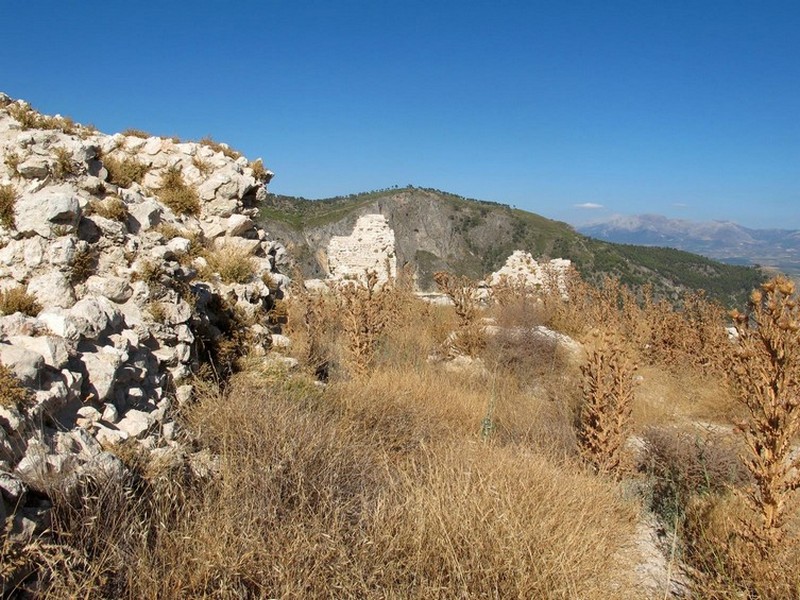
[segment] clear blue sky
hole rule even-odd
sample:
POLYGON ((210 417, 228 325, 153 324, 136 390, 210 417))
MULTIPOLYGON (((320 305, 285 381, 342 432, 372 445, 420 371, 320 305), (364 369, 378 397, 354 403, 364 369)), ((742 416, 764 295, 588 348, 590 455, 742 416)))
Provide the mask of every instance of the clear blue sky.
POLYGON ((800 2, 675 0, 512 2, 309 1, 235 2, 49 2, 1 0, 0 89, 48 113, 60 112, 110 133, 131 127, 194 140, 209 134, 254 158, 260 156, 277 175, 270 187, 272 192, 316 198, 405 184, 437 188, 472 197, 508 203, 553 218, 579 223, 616 213, 656 213, 690 219, 731 219, 746 225, 800 228, 800 2))

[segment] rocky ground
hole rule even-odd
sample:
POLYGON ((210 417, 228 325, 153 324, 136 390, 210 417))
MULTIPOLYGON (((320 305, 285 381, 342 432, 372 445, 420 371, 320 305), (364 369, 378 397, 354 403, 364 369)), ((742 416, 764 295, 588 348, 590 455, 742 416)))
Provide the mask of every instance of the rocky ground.
POLYGON ((286 251, 252 221, 272 173, 214 141, 182 142, 140 133, 106 135, 61 118, 41 116, 23 102, 0 96, 0 360, 28 392, 26 402, 12 402, 10 389, 0 390, 0 523, 10 514, 13 535, 28 536, 45 526, 47 503, 39 493, 51 479, 67 480, 122 470, 122 462, 107 449, 120 442, 136 439, 142 448, 163 453, 176 446, 172 408, 192 397, 188 377, 200 368, 220 369, 221 337, 236 326, 245 330, 249 344, 263 355, 269 351, 273 333, 264 317, 289 281, 280 271, 286 251))

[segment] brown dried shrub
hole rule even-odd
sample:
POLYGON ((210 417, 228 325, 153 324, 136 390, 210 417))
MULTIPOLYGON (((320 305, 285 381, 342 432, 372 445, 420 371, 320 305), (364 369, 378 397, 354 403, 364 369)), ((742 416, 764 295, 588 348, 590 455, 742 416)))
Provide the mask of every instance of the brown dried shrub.
POLYGON ((578 439, 581 455, 598 473, 619 476, 627 466, 624 454, 626 441, 630 432, 633 395, 633 377, 636 367, 625 344, 617 332, 606 329, 597 332, 588 353, 587 362, 582 366, 583 382, 583 403, 580 408, 578 430, 578 439))
POLYGON ((732 373, 739 400, 747 408, 749 418, 739 426, 748 452, 745 463, 754 483, 745 496, 746 503, 758 517, 757 525, 748 525, 743 532, 757 546, 762 558, 766 559, 783 544, 787 519, 797 506, 795 492, 800 486, 800 459, 794 450, 794 444, 800 431, 800 306, 793 281, 780 275, 753 291, 747 313, 732 312, 737 334, 732 373))
POLYGON ((29 316, 35 316, 42 310, 42 306, 38 303, 35 297, 27 292, 25 286, 17 286, 0 292, 0 314, 5 315, 10 315, 19 312, 29 316))

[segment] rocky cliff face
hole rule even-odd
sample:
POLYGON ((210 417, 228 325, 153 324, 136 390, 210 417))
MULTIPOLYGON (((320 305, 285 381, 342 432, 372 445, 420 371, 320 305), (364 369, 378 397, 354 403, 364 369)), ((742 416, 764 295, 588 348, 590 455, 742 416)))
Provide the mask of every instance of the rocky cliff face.
MULTIPOLYGON (((173 437, 172 406, 192 394, 186 377, 201 368, 222 374, 225 336, 245 335, 253 349, 266 355, 273 335, 264 316, 289 280, 279 270, 286 251, 252 221, 272 173, 214 142, 181 142, 137 133, 106 135, 61 118, 40 115, 26 104, 0 95, 0 364, 23 385, 21 402, 13 381, 6 378, 0 397, 0 523, 12 506, 25 506, 26 487, 51 476, 122 468, 107 446, 133 438, 149 449, 169 448, 173 437)), ((33 527, 23 511, 17 511, 17 529, 33 527)))

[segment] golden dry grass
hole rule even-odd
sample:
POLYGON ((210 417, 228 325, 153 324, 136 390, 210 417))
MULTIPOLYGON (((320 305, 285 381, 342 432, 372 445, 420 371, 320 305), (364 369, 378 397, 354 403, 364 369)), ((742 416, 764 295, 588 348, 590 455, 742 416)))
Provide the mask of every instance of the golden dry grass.
POLYGON ((16 286, 18 287, 9 288, 0 292, 0 314, 5 315, 10 315, 19 312, 25 315, 31 316, 35 316, 42 310, 42 306, 37 302, 35 297, 27 292, 25 286, 16 286))
POLYGON ((17 198, 17 193, 15 189, 12 185, 0 185, 0 223, 5 229, 10 230, 14 229, 15 225, 15 214, 14 210, 17 198))
POLYGON ((149 170, 148 166, 135 158, 126 156, 120 159, 110 155, 102 157, 103 166, 108 173, 108 181, 123 188, 127 188, 134 183, 140 183, 149 170))
MULTIPOLYGON (((681 331, 699 322, 692 312, 637 299, 611 281, 603 291, 584 288, 586 302, 603 303, 580 315, 551 298, 540 301, 510 296, 492 310, 501 329, 476 351, 472 365, 456 372, 428 359, 462 321, 451 307, 431 306, 411 297, 399 286, 389 288, 381 303, 385 325, 376 333, 374 353, 366 369, 352 369, 346 312, 332 295, 296 294, 284 303, 293 345, 288 351, 303 363, 295 374, 262 366, 256 357, 238 358, 246 343, 246 329, 232 310, 226 334, 202 340, 210 360, 224 372, 215 385, 197 381, 196 403, 181 408, 182 439, 207 459, 199 471, 182 458, 171 465, 146 463, 140 454, 118 450, 135 473, 130 479, 67 499, 54 494, 56 509, 51 544, 27 555, 43 573, 43 597, 294 598, 640 598, 645 592, 631 587, 633 530, 638 511, 651 509, 676 536, 676 556, 686 564, 696 598, 796 597, 800 567, 795 545, 783 544, 774 548, 774 562, 763 560, 738 523, 759 520, 730 489, 745 489, 755 478, 745 470, 731 422, 747 414, 735 405, 731 386, 716 385, 709 357, 688 358, 684 339, 656 337, 654 321, 636 321, 660 312, 681 331), (626 473, 622 482, 588 472, 581 464, 579 415, 586 405, 580 369, 610 388, 629 383, 632 370, 619 367, 608 382, 585 366, 592 352, 574 355, 547 339, 517 334, 541 323, 586 317, 617 327, 616 343, 595 356, 595 365, 629 353, 643 360, 639 385, 619 389, 632 409, 631 432, 640 436, 639 471, 626 473), (661 338, 662 349, 647 354, 647 343, 661 338)), ((787 503, 787 538, 796 532, 796 505, 787 503)), ((709 340, 698 352, 709 353, 721 342, 709 324, 709 340)), ((567 328, 588 340, 588 324, 575 322, 567 328)))

